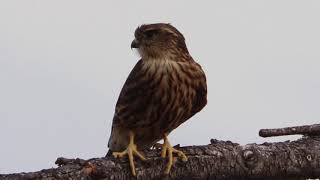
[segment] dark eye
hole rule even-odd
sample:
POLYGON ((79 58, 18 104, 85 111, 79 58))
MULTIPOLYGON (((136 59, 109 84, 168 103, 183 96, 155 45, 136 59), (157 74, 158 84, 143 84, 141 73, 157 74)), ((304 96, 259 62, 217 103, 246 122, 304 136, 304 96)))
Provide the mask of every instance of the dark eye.
POLYGON ((144 33, 147 38, 151 38, 159 32, 156 30, 147 30, 149 31, 145 31, 144 33))

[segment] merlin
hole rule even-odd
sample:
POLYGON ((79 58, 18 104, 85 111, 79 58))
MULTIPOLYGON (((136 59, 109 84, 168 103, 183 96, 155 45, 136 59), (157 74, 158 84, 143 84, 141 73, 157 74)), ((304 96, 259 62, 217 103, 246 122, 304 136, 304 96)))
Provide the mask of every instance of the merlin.
POLYGON ((141 58, 137 63, 129 75, 121 91, 117 102, 113 119, 111 134, 108 145, 110 154, 117 158, 128 156, 132 174, 136 175, 134 160, 134 155, 142 160, 146 160, 143 154, 139 152, 150 148, 163 138, 164 142, 161 146, 161 156, 164 158, 168 157, 168 162, 164 173, 168 174, 173 164, 173 155, 175 154, 184 161, 187 161, 187 157, 183 152, 172 147, 168 139, 168 135, 180 125, 189 119, 203 108, 207 103, 207 87, 205 74, 201 67, 190 55, 186 45, 184 36, 174 27, 171 24, 161 23, 149 24, 142 25, 136 29, 134 34, 135 38, 131 44, 131 48, 136 48, 141 58))

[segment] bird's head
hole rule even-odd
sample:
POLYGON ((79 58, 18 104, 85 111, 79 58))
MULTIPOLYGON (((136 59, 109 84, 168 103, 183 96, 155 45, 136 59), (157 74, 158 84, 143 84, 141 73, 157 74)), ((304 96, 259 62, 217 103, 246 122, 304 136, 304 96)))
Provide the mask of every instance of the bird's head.
POLYGON ((174 27, 172 25, 163 23, 159 23, 155 24, 147 24, 139 26, 135 31, 135 39, 132 41, 131 48, 137 48, 140 55, 144 60, 149 59, 176 59, 175 57, 183 55, 188 54, 188 52, 183 35, 174 27))

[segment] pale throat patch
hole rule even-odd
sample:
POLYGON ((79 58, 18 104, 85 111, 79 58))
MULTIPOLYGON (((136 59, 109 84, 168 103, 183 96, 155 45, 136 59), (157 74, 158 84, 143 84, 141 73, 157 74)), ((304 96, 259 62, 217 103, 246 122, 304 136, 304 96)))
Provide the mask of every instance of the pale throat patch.
POLYGON ((167 73, 163 71, 165 71, 169 72, 173 70, 171 69, 174 69, 179 72, 180 70, 181 72, 180 67, 177 61, 170 59, 166 58, 156 59, 149 58, 148 60, 143 60, 143 69, 148 69, 149 72, 153 72, 156 71, 160 73, 167 73))

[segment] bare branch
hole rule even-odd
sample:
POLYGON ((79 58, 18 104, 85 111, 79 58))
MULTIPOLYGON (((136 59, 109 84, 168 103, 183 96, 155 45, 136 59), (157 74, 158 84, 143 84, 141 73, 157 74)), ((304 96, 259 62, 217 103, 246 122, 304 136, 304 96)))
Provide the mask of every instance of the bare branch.
MULTIPOLYGON (((293 179, 320 178, 320 137, 316 136, 308 136, 292 142, 288 141, 275 143, 249 144, 243 146, 229 141, 220 141, 212 139, 210 145, 184 147, 178 148, 186 153, 188 157, 188 161, 184 162, 177 160, 169 175, 165 176, 163 172, 165 168, 166 160, 160 158, 160 150, 152 150, 144 152, 148 159, 146 162, 136 161, 137 179, 220 179, 240 179, 259 180, 274 179, 278 180, 289 179, 293 179)), ((35 172, 4 175, 0 175, 0 180, 27 179, 112 179, 116 180, 133 179, 127 160, 123 159, 119 160, 112 157, 95 158, 87 160, 75 159, 58 158, 56 162, 60 167, 35 172)))
POLYGON ((320 136, 320 124, 316 124, 312 125, 300 126, 281 128, 273 129, 261 129, 259 132, 259 136, 264 137, 280 136, 289 135, 301 135, 316 136, 320 136))

